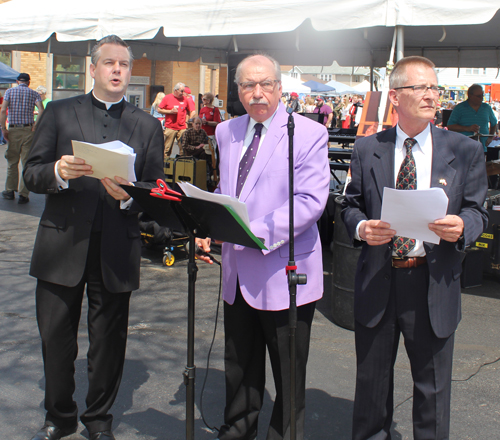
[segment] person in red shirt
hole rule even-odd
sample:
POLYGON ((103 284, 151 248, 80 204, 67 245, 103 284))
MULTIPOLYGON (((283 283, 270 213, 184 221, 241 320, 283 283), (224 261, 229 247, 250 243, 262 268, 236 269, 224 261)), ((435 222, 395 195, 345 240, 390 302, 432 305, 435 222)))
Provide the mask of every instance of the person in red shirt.
POLYGON ((189 115, 188 114, 188 119, 193 119, 196 115, 196 107, 193 96, 192 95, 191 89, 187 86, 185 86, 184 92, 184 96, 187 98, 190 103, 191 109, 189 115))
POLYGON ((204 107, 200 111, 199 116, 202 121, 202 127, 205 131, 209 137, 215 135, 215 128, 221 121, 221 117, 219 109, 213 106, 214 96, 212 93, 206 93, 202 96, 202 100, 204 107))
POLYGON ((184 96, 185 84, 179 82, 174 86, 173 93, 165 96, 158 107, 158 112, 165 115, 164 146, 164 158, 170 157, 174 141, 177 140, 179 146, 180 154, 183 155, 182 147, 180 145, 180 139, 186 128, 186 115, 194 110, 191 101, 184 96))

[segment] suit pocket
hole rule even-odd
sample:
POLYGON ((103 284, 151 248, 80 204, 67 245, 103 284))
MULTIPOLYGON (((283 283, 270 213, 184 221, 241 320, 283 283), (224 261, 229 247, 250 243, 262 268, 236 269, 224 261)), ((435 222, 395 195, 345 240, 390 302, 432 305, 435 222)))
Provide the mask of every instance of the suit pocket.
POLYGON ((463 182, 461 185, 455 186, 452 188, 450 190, 447 194, 448 198, 457 197, 455 196, 462 195, 464 187, 464 186, 463 182))
MULTIPOLYGON (((294 252, 295 256, 298 256, 313 252, 314 248, 315 240, 313 239, 309 239, 302 241, 295 241, 294 252)), ((287 244, 279 247, 280 257, 285 258, 289 258, 289 245, 287 244)))
POLYGON ((50 217, 45 215, 42 215, 42 217, 40 221, 40 225, 44 227, 56 229, 60 229, 62 230, 66 228, 66 217, 64 216, 51 215, 50 217))
POLYGON ((285 176, 288 176, 288 168, 281 168, 279 169, 275 169, 267 173, 267 176, 269 179, 282 178, 285 176))

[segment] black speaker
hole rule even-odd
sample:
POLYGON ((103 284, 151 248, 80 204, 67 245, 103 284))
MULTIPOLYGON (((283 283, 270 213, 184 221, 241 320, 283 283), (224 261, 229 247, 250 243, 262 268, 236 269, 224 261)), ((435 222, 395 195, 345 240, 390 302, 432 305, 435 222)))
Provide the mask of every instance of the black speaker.
POLYGON ((158 93, 163 92, 164 94, 164 86, 162 85, 151 85, 150 90, 150 100, 151 104, 153 103, 158 93))
POLYGON ((241 61, 249 55, 243 54, 232 54, 228 56, 228 86, 227 109, 228 113, 232 116, 238 116, 246 114, 246 111, 241 103, 239 99, 238 92, 238 85, 234 82, 235 78, 236 68, 241 61))
POLYGON ((442 125, 443 127, 447 127, 449 118, 450 118, 452 111, 451 109, 443 109, 442 112, 442 125))

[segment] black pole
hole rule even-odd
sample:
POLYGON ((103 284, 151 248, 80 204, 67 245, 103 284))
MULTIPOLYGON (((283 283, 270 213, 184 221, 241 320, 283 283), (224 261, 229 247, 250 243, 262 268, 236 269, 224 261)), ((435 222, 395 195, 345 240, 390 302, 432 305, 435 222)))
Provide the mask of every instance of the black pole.
POLYGON ((193 233, 189 233, 189 243, 188 282, 188 327, 187 364, 184 373, 184 383, 186 387, 186 440, 194 440, 194 418, 195 396, 195 378, 196 368, 194 364, 194 341, 195 319, 195 285, 197 272, 198 268, 195 262, 195 238, 193 233))
POLYGON ((288 119, 289 155, 289 260, 286 268, 288 279, 290 301, 289 310, 289 337, 290 359, 290 440, 296 440, 296 339, 297 317, 296 292, 298 284, 307 284, 307 278, 305 274, 297 274, 294 258, 294 162, 293 149, 294 123, 293 114, 290 114, 288 119))

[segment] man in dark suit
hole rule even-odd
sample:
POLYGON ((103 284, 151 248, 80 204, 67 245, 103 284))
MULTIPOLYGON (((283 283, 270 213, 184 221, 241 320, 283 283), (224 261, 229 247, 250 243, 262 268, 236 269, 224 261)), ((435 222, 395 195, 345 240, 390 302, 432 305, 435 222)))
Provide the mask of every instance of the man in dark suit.
MULTIPOLYGON (((72 396, 75 388, 74 361, 77 355, 77 332, 84 289, 87 285, 89 346, 88 357, 88 374, 89 386, 86 400, 87 408, 80 417, 89 432, 91 440, 112 440, 112 415, 108 413, 118 391, 124 364, 130 293, 139 287, 140 250, 141 246, 136 206, 123 189, 108 177, 102 180, 86 177, 92 174, 91 166, 73 155, 71 139, 99 144, 118 139, 133 148, 136 154, 135 166, 136 186, 152 186, 157 179, 163 177, 163 137, 160 122, 123 99, 131 75, 133 56, 125 42, 116 36, 108 36, 99 41, 92 51, 91 75, 94 79, 94 90, 89 94, 49 103, 40 120, 24 172, 25 185, 33 192, 48 194, 34 246, 30 274, 38 279, 36 291, 37 318, 42 342, 45 378, 45 407, 47 411, 45 424, 32 440, 55 440, 75 432, 78 426, 78 410, 72 396)), ((118 176, 109 176, 122 185, 130 183, 118 176)))
POLYGON ((389 439, 393 413, 393 371, 400 334, 403 334, 414 380, 413 419, 415 440, 449 439, 451 381, 454 333, 461 317, 460 296, 460 276, 464 250, 473 243, 487 225, 487 213, 482 206, 487 190, 486 174, 481 144, 463 136, 436 128, 431 123, 436 109, 439 92, 433 63, 424 57, 407 57, 398 62, 391 73, 389 97, 399 116, 399 121, 396 127, 356 141, 351 162, 352 181, 347 187, 342 216, 354 245, 363 245, 357 268, 354 305, 357 372, 353 422, 353 440, 389 439), (447 215, 427 226, 441 239, 438 245, 402 237, 395 237, 396 231, 380 219, 384 187, 417 190, 439 187, 444 190, 449 200, 447 215))

